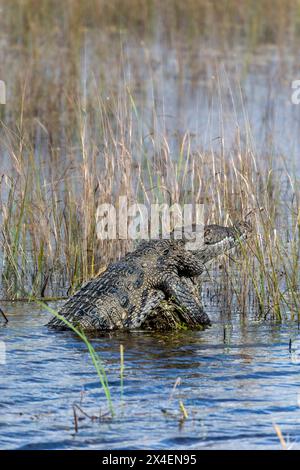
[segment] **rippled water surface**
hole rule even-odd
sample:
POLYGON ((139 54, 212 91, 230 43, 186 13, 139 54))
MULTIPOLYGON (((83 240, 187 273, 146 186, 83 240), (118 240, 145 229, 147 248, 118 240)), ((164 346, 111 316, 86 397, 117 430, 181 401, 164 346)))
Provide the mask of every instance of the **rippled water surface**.
POLYGON ((243 321, 236 313, 232 319, 221 318, 218 309, 211 309, 210 315, 215 322, 211 328, 203 332, 185 332, 166 334, 152 334, 147 331, 101 337, 91 340, 105 364, 116 415, 112 421, 106 417, 107 405, 85 345, 69 332, 52 332, 43 326, 49 315, 40 309, 28 304, 4 305, 10 322, 0 329, 2 354, 1 363, 0 447, 14 449, 142 449, 198 449, 281 448, 273 424, 279 425, 288 445, 299 449, 300 435, 300 378, 297 345, 298 328, 296 324, 283 325, 243 321), (124 396, 121 402, 120 369, 120 347, 122 343, 125 353, 124 396), (74 429, 73 404, 77 404, 88 416, 103 416, 101 420, 88 418, 78 410, 78 433, 74 429), (180 408, 181 401, 189 415, 184 421, 180 408))

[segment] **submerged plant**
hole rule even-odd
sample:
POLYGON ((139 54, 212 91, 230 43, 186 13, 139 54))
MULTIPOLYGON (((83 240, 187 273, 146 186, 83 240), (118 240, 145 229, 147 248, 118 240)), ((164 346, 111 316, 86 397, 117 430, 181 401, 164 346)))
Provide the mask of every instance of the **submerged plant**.
MULTIPOLYGON (((108 381, 104 366, 99 356, 83 331, 80 330, 73 325, 64 317, 60 315, 57 311, 53 309, 43 302, 36 300, 34 301, 53 315, 64 322, 68 328, 76 334, 84 343, 86 345, 95 369, 101 385, 104 391, 109 409, 112 417, 115 414, 108 382, 108 381)), ((123 373, 124 363, 121 362, 122 371, 121 380, 122 387, 121 388, 123 391, 123 373)))

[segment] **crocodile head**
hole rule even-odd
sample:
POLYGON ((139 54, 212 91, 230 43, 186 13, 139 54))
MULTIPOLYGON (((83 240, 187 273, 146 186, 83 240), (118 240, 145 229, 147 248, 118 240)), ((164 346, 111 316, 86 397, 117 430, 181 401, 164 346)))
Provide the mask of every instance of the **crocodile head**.
POLYGON ((244 240, 249 234, 252 230, 252 227, 250 223, 245 221, 242 221, 230 227, 228 227, 217 225, 211 225, 205 226, 204 231, 204 245, 215 245, 221 242, 225 239, 232 239, 233 241, 244 240))
POLYGON ((251 234, 253 229, 251 224, 248 220, 243 220, 236 223, 230 227, 226 227, 218 225, 209 225, 204 228, 204 242, 201 247, 194 252, 200 257, 204 264, 208 263, 217 257, 225 253, 242 244, 251 234))
POLYGON ((180 228, 174 230, 172 235, 176 238, 183 232, 183 241, 187 250, 193 252, 204 264, 208 263, 219 256, 238 246, 248 238, 252 231, 252 224, 247 220, 242 220, 229 227, 219 225, 215 224, 211 225, 206 225, 203 231, 203 227, 194 224, 188 227, 180 228))

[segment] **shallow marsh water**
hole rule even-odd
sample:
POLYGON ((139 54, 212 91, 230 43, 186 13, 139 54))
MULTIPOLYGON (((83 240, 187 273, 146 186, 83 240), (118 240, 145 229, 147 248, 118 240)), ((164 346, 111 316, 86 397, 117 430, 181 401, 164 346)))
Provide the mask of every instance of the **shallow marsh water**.
MULTIPOLYGON (((2 204, 8 205, 11 177, 16 180, 19 192, 19 163, 34 151, 34 162, 40 170, 47 201, 53 196, 57 204, 63 204, 70 182, 75 186, 76 206, 80 207, 82 196, 82 140, 81 113, 67 103, 82 99, 91 113, 86 132, 88 138, 85 149, 94 159, 100 181, 105 185, 103 138, 106 134, 102 113, 110 118, 116 141, 127 145, 133 162, 145 156, 152 163, 168 142, 172 159, 177 162, 185 133, 189 135, 191 149, 199 152, 199 167, 201 154, 211 150, 211 155, 225 152, 229 160, 241 150, 252 151, 261 165, 279 170, 287 169, 292 176, 299 175, 299 105, 293 103, 293 82, 299 78, 298 42, 283 29, 280 44, 267 40, 254 48, 237 34, 229 47, 213 40, 219 36, 219 24, 208 21, 208 41, 201 34, 189 40, 177 30, 176 21, 171 44, 163 38, 168 29, 159 23, 150 38, 116 30, 115 34, 87 27, 89 21, 84 21, 84 39, 73 37, 67 11, 61 28, 57 21, 61 16, 51 9, 55 21, 49 30, 37 21, 29 36, 13 21, 28 17, 12 11, 12 23, 1 29, 1 78, 8 83, 8 100, 3 113, 7 127, 19 121, 20 90, 26 90, 22 80, 32 83, 25 100, 25 120, 29 141, 17 166, 14 153, 2 136, 5 128, 0 127, 1 174, 6 175, 1 184, 2 204), (66 77, 74 79, 74 96, 66 77), (115 123, 121 115, 125 125, 119 127, 115 123)), ((49 315, 32 303, 0 303, 10 322, 0 327, 0 448, 23 449, 114 449, 281 448, 273 424, 279 425, 285 440, 295 448, 300 448, 300 360, 297 342, 300 333, 296 323, 280 324, 256 321, 250 311, 244 318, 234 311, 231 316, 221 315, 220 307, 210 305, 207 309, 214 325, 206 331, 157 334, 147 332, 107 335, 91 340, 105 365, 115 409, 115 419, 90 420, 78 410, 78 433, 74 428, 73 404, 77 404, 89 416, 107 412, 105 397, 85 345, 71 333, 48 331, 45 325, 49 315), (120 343, 125 348, 124 398, 121 404, 120 367, 120 343), (180 400, 189 414, 183 421, 180 400)), ((124 154, 110 143, 107 150, 118 162, 124 154)), ((44 209, 42 205, 34 229, 34 235, 43 220, 48 232, 50 219, 40 219, 44 209)), ((284 212, 288 195, 284 191, 279 197, 284 212)), ((76 263, 68 257, 60 259, 62 266, 76 263)), ((65 295, 68 279, 58 277, 65 295)), ((208 164, 215 172, 222 171, 211 159, 208 164)), ((282 214, 281 224, 283 231, 289 226, 282 214)), ((28 2, 15 2, 18 7, 26 8, 28 2)), ((39 185, 33 200, 40 201, 39 185)), ((0 250, 0 272, 5 267, 0 250)), ((25 268, 31 283, 33 270, 25 268)), ((21 284, 29 292, 24 275, 21 284)), ((62 293, 55 280, 55 293, 62 293)), ((141 164, 148 188, 147 172, 141 164)), ((56 246, 63 246, 64 239, 59 239, 56 246)), ((8 15, 3 14, 0 18, 2 23, 8 15)), ((20 148, 18 136, 14 146, 20 148)), ((4 215, 0 210, 0 225, 4 215)))
POLYGON ((253 319, 242 320, 236 312, 231 318, 221 315, 218 307, 210 307, 209 312, 214 322, 211 328, 203 332, 182 332, 167 334, 155 334, 148 332, 107 335, 91 340, 104 363, 115 408, 115 419, 90 420, 78 410, 79 430, 75 433, 72 405, 76 403, 86 414, 96 416, 107 411, 105 398, 85 345, 70 332, 51 332, 44 326, 49 314, 33 305, 17 303, 4 305, 10 322, 0 329, 0 337, 6 348, 6 363, 1 365, 0 448, 23 449, 142 449, 202 449, 281 448, 273 423, 279 426, 286 440, 294 448, 300 448, 300 365, 296 342, 299 332, 295 322, 284 325, 258 322, 253 319), (121 404, 120 369, 120 343, 125 347, 124 398, 121 404), (189 418, 182 420, 180 401, 184 404, 189 418), (180 376, 180 384, 173 389, 175 383, 180 376), (291 352, 289 346, 290 338, 292 342, 291 352))

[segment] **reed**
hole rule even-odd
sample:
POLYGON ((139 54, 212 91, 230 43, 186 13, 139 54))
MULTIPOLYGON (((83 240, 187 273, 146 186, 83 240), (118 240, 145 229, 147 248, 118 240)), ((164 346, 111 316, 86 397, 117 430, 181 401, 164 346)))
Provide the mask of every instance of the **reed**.
MULTIPOLYGON (((22 298, 28 292, 40 298, 70 294, 85 280, 95 275, 111 261, 119 258, 132 246, 130 241, 99 241, 96 232, 96 213, 99 203, 108 202, 117 206, 120 195, 127 196, 131 203, 192 202, 205 204, 207 223, 229 223, 238 219, 252 208, 263 207, 264 211, 256 216, 254 235, 251 241, 236 254, 235 263, 225 258, 223 275, 215 281, 215 292, 225 289, 227 306, 237 305, 241 312, 256 311, 260 318, 299 319, 299 182, 290 165, 289 156, 281 155, 280 170, 271 149, 257 152, 246 107, 243 120, 236 119, 234 144, 226 148, 226 112, 221 90, 227 80, 213 56, 196 56, 198 44, 213 47, 220 62, 231 54, 232 48, 238 41, 245 47, 240 64, 246 76, 254 51, 263 44, 271 44, 282 58, 282 67, 286 67, 284 51, 288 48, 292 54, 299 35, 299 2, 286 1, 270 2, 226 2, 226 9, 220 2, 196 1, 159 2, 155 0, 105 1, 100 0, 59 2, 55 1, 18 0, 14 2, 1 2, 0 30, 4 32, 0 76, 9 84, 7 104, 1 110, 0 148, 1 152, 0 209, 2 271, 2 289, 8 299, 22 298), (152 45, 158 34, 165 46, 177 56, 176 100, 183 100, 185 77, 190 74, 193 89, 205 81, 209 96, 217 96, 220 108, 219 145, 206 146, 178 119, 178 133, 170 132, 168 118, 162 116, 164 97, 155 67, 152 45), (211 69, 216 73, 215 88, 210 89, 211 69), (160 29, 159 17, 164 18, 164 29, 160 29), (129 47, 138 43, 138 50, 129 47), (188 51, 179 45, 187 45, 188 51)), ((240 82, 231 81, 226 91, 232 98, 233 109, 242 95, 240 82)))
MULTIPOLYGON (((43 302, 33 299, 31 299, 36 301, 40 306, 59 319, 63 321, 70 330, 71 330, 83 341, 87 348, 89 353, 96 372, 101 386, 104 391, 111 417, 114 417, 114 413, 115 414, 110 391, 107 377, 105 369, 99 356, 83 331, 80 330, 73 325, 56 311, 43 302)), ((76 415, 74 410, 75 428, 77 428, 76 419, 76 415)))

